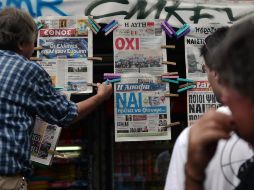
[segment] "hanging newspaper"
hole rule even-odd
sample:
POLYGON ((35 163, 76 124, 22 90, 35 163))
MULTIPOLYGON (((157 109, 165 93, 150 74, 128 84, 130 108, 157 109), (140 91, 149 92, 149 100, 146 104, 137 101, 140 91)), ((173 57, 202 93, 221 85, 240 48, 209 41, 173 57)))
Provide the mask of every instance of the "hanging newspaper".
POLYGON ((169 85, 166 83, 162 83, 158 77, 153 77, 147 74, 140 74, 135 73, 131 74, 122 74, 121 78, 121 82, 115 84, 115 100, 114 104, 115 108, 115 141, 119 142, 122 141, 134 141, 157 140, 167 140, 171 138, 171 129, 166 127, 170 122, 170 102, 169 98, 165 98, 165 93, 169 91, 169 85))
POLYGON ((196 87, 188 91, 187 94, 188 100, 187 98, 188 112, 188 126, 192 125, 195 121, 201 117, 207 110, 212 109, 217 109, 220 105, 220 103, 218 103, 215 95, 214 94, 208 81, 196 81, 196 87))
POLYGON ((205 39, 206 37, 216 31, 218 27, 222 26, 217 24, 211 25, 201 25, 193 24, 195 25, 191 25, 191 32, 186 35, 185 38, 185 56, 186 68, 187 78, 189 78, 195 80, 207 80, 207 76, 204 69, 204 60, 200 54, 200 50, 203 45, 204 45, 205 39))
POLYGON ((161 48, 161 44, 166 44, 166 38, 164 33, 161 28, 160 20, 118 20, 119 26, 115 29, 113 33, 114 51, 114 69, 115 73, 137 72, 148 73, 154 75, 160 75, 163 73, 167 72, 167 66, 162 64, 162 61, 167 61, 166 54, 166 50, 161 48))
POLYGON ((213 92, 207 79, 207 75, 205 72, 204 64, 205 64, 204 60, 202 56, 200 56, 200 48, 204 45, 206 37, 216 31, 221 25, 218 24, 202 25, 195 24, 191 26, 191 32, 185 36, 185 50, 186 72, 187 78, 193 79, 196 83, 196 88, 191 89, 187 93, 188 119, 188 125, 190 126, 210 108, 217 108, 220 104, 216 100, 216 98, 213 92))
POLYGON ((45 165, 50 165, 52 161, 53 157, 53 155, 49 153, 50 150, 53 151, 55 150, 61 130, 61 128, 55 125, 52 125, 45 122, 39 118, 37 116, 34 128, 32 133, 31 140, 31 160, 45 165))
POLYGON ((38 52, 38 58, 43 59, 39 62, 49 74, 51 77, 53 85, 63 87, 65 91, 71 92, 88 93, 92 93, 92 87, 88 87, 86 83, 91 83, 93 79, 93 69, 92 62, 88 60, 88 57, 92 57, 92 36, 91 32, 86 25, 86 17, 41 17, 38 19, 44 27, 38 31, 38 46, 42 47, 42 50, 38 52))

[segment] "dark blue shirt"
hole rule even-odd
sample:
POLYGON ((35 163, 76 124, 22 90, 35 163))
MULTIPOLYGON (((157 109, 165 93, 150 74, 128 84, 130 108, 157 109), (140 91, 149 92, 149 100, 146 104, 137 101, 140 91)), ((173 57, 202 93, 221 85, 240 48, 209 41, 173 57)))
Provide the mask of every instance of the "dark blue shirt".
POLYGON ((52 87, 50 77, 46 71, 38 64, 28 60, 22 56, 10 51, 6 51, 0 50, 0 175, 5 175, 28 174, 31 172, 30 161, 30 151, 31 147, 30 142, 30 133, 34 125, 36 114, 45 121, 52 124, 56 124, 59 126, 68 126, 74 119, 77 115, 77 108, 76 104, 67 100, 65 96, 61 95, 52 87))

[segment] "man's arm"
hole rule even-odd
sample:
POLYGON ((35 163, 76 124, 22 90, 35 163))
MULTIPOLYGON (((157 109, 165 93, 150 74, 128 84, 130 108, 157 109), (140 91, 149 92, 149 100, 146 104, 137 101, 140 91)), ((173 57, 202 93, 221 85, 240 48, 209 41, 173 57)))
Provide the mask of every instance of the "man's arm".
POLYGON ((205 170, 200 173, 194 173, 196 172, 194 168, 193 170, 188 162, 185 165, 184 169, 185 173, 185 189, 188 190, 204 190, 205 174, 205 170))
POLYGON ((233 120, 231 116, 214 111, 210 111, 205 114, 191 127, 189 136, 188 153, 187 161, 185 167, 185 174, 186 178, 185 185, 185 190, 203 190, 204 188, 205 174, 205 170, 207 166, 214 154, 217 147, 217 144, 220 139, 228 139, 232 130, 232 126, 233 120))
POLYGON ((85 100, 78 103, 77 104, 78 112, 78 116, 73 120, 72 124, 78 121, 83 118, 91 112, 99 105, 105 100, 106 100, 111 96, 112 92, 112 85, 110 84, 104 84, 106 83, 100 84, 98 82, 97 87, 98 87, 97 91, 97 94, 85 100))

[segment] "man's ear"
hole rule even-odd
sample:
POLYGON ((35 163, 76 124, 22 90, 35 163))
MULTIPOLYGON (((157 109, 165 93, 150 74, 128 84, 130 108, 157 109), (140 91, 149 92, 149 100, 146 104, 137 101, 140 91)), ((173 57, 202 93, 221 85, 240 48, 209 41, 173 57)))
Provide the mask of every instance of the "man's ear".
POLYGON ((229 89, 225 87, 222 87, 221 90, 220 99, 223 104, 227 105, 228 101, 229 101, 230 93, 229 89))
POLYGON ((219 81, 219 76, 217 72, 213 71, 215 80, 219 81))
POLYGON ((22 52, 23 50, 23 43, 18 43, 17 48, 18 46, 18 51, 22 52))

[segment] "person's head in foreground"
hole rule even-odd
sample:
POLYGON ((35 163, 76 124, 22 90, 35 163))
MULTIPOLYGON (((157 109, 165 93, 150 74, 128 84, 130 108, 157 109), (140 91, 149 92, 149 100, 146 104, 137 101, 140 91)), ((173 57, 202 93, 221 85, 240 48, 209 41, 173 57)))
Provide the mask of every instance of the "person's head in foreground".
POLYGON ((232 112, 233 119, 236 125, 235 129, 234 129, 239 136, 247 141, 252 145, 254 145, 254 76, 254 16, 251 16, 232 26, 227 35, 223 43, 214 50, 208 60, 207 64, 212 63, 213 67, 212 69, 216 71, 220 77, 219 78, 219 83, 223 86, 220 97, 222 102, 228 106, 232 112))
MULTIPOLYGON (((217 47, 212 50, 207 60, 208 65, 212 65, 212 69, 219 75, 220 93, 220 99, 224 104, 228 106, 233 115, 229 115, 211 110, 206 113, 192 125, 189 135, 188 152, 188 156, 185 168, 185 173, 186 177, 185 186, 186 190, 204 190, 204 182, 206 177, 205 170, 214 154, 216 150, 219 139, 229 139, 232 131, 248 142, 253 148, 254 144, 254 68, 254 16, 247 18, 232 26, 227 33, 226 36, 217 47)), ((254 172, 250 172, 244 180, 241 176, 240 183, 236 189, 239 190, 239 188, 246 190, 245 186, 252 190, 254 185, 252 186, 248 186, 253 182, 254 176, 254 172)))
POLYGON ((36 25, 32 17, 26 12, 19 9, 13 8, 6 8, 0 11, 0 49, 3 50, 8 50, 13 51, 29 59, 32 55, 34 50, 34 44, 36 37, 36 32, 37 30, 36 25))
POLYGON ((228 31, 229 27, 220 27, 222 28, 218 28, 216 31, 205 38, 205 44, 201 47, 200 52, 201 56, 203 56, 205 62, 204 67, 205 65, 205 71, 207 74, 208 80, 212 88, 218 102, 219 101, 220 102, 220 91, 221 86, 218 82, 219 78, 217 73, 215 72, 213 68, 213 63, 215 62, 208 62, 208 59, 209 55, 215 47, 217 47, 225 37, 228 31))

